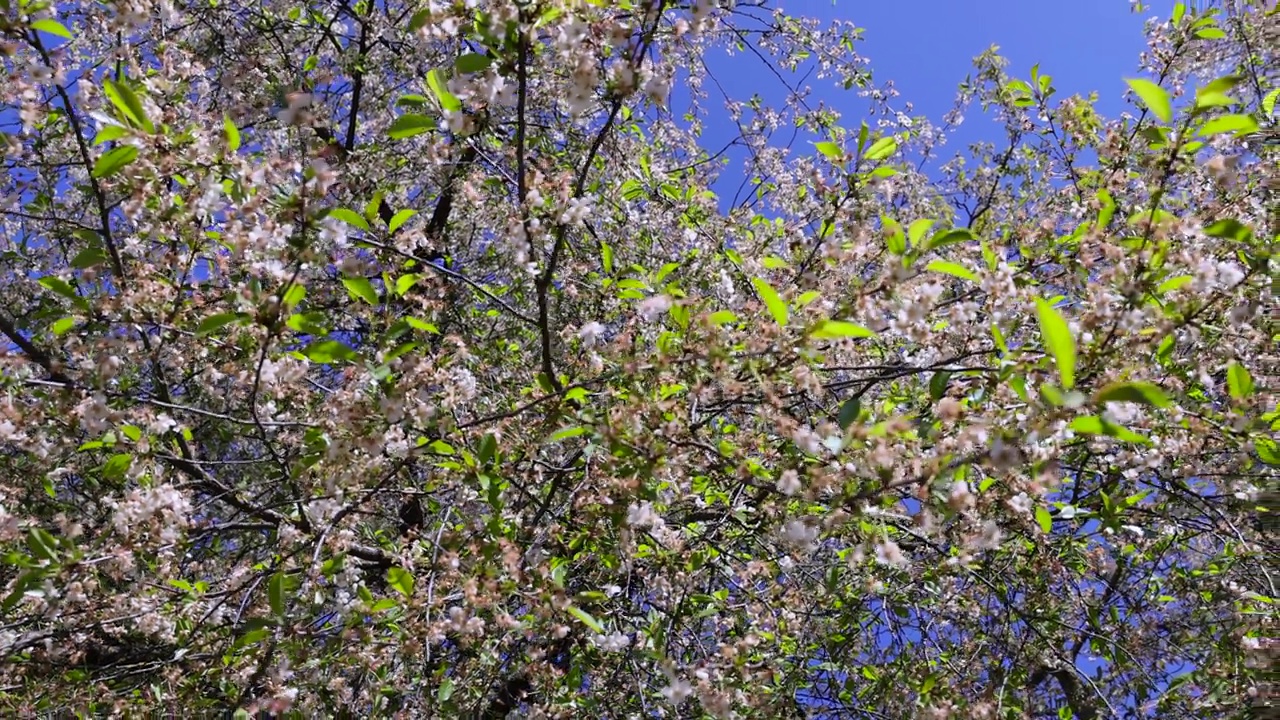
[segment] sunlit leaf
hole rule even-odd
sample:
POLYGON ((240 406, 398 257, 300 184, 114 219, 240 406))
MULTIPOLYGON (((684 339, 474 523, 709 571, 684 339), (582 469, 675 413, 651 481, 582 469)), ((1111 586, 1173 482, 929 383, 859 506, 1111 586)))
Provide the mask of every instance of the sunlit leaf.
POLYGON ((234 153, 238 150, 241 144, 241 136, 238 128, 229 116, 224 116, 224 131, 229 152, 234 153))
POLYGON ((810 333, 811 337, 819 339, 866 338, 877 336, 875 332, 863 326, 844 321, 832 320, 825 320, 818 323, 810 333))
POLYGON ((1109 385, 1098 391, 1095 397, 1095 402, 1131 402, 1163 408, 1171 405, 1172 401, 1159 386, 1149 382, 1139 381, 1132 382, 1120 382, 1109 385))
POLYGON ((328 211, 328 217, 333 217, 347 224, 365 231, 369 231, 369 224, 360 214, 352 210, 345 208, 333 208, 328 211))
POLYGON ((353 278, 343 278, 342 282, 352 297, 360 299, 371 305, 379 305, 379 299, 377 291, 368 278, 360 277, 353 278))
POLYGON ((1074 386, 1076 356, 1077 350, 1075 341, 1065 320, 1050 303, 1037 297, 1036 304, 1041 334, 1045 348, 1053 358, 1058 371, 1061 383, 1065 389, 1069 390, 1074 386))
POLYGON ((761 278, 752 278, 752 283, 768 310, 779 326, 786 326, 789 315, 787 304, 781 298, 773 287, 765 280, 761 278))
POLYGON ((105 178, 115 174, 133 162, 139 154, 138 148, 131 145, 123 145, 109 150, 99 157, 94 166, 92 173, 93 178, 105 178))
POLYGON ((1234 361, 1227 366, 1227 380, 1229 395, 1238 400, 1242 400, 1250 396, 1254 389, 1254 382, 1247 368, 1238 362, 1234 361))
POLYGON ((1169 124, 1172 120, 1172 107, 1170 98, 1167 92, 1157 84, 1145 79, 1139 78, 1135 79, 1125 79, 1129 86, 1155 116, 1163 122, 1169 124))
POLYGON ((33 21, 30 25, 32 29, 43 32, 70 40, 73 37, 70 31, 60 22, 51 18, 45 18, 33 21))
POLYGON ((866 151, 863 156, 864 160, 874 161, 886 159, 891 156, 896 152, 898 145, 897 140, 892 137, 884 137, 873 143, 866 151))
POLYGON ((979 282, 978 276, 966 268, 956 263, 940 260, 934 260, 926 265, 926 270, 945 274, 973 282, 979 282))
POLYGON ((438 122, 427 116, 414 113, 407 113, 397 117, 388 129, 388 133, 392 139, 405 139, 435 129, 438 122))

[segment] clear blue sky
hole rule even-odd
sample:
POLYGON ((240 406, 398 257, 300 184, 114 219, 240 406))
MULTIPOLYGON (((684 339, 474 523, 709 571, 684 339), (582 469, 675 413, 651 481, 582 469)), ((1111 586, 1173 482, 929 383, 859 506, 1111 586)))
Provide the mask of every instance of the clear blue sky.
MULTIPOLYGON (((1014 77, 1029 79, 1031 66, 1039 62, 1041 74, 1052 75, 1059 98, 1099 91, 1098 109, 1106 117, 1113 117, 1130 106, 1124 101, 1125 77, 1136 77, 1139 55, 1144 48, 1143 20, 1153 15, 1167 16, 1172 11, 1173 0, 1151 1, 1142 13, 1132 13, 1129 0, 1076 0, 1072 2, 1028 0, 778 0, 782 8, 792 15, 851 21, 865 32, 858 52, 868 59, 877 84, 892 79, 901 95, 895 103, 913 102, 915 111, 940 125, 942 117, 952 106, 958 85, 972 69, 972 59, 995 43, 1010 62, 1008 72, 1014 77)), ((778 103, 782 96, 778 81, 748 52, 732 58, 710 57, 707 62, 726 91, 736 99, 745 99, 757 92, 766 100, 778 103)), ((972 108, 963 125, 942 150, 944 160, 976 140, 1003 141, 1001 129, 972 108)), ((816 97, 844 113, 846 126, 855 126, 867 105, 855 91, 843 91, 828 81, 810 80, 816 97)), ((723 116, 714 112, 707 123, 707 147, 734 136, 732 125, 721 127, 717 121, 723 116)), ((799 137, 795 149, 804 154, 815 137, 799 137)), ((716 90, 708 86, 714 108, 716 90)))

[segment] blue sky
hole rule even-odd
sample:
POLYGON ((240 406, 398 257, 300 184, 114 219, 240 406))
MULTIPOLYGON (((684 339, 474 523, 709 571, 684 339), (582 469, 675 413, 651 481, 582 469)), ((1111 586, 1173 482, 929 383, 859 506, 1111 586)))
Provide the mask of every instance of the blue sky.
MULTIPOLYGON (((868 60, 877 86, 891 79, 900 93, 894 105, 914 104, 913 114, 923 114, 938 126, 954 102, 957 86, 972 70, 972 60, 994 43, 1010 62, 1008 72, 1014 77, 1029 79, 1031 66, 1039 62, 1041 74, 1052 75, 1058 98, 1099 91, 1098 110, 1107 118, 1133 107, 1124 101, 1125 77, 1136 77, 1139 57, 1144 47, 1143 20, 1153 15, 1167 16, 1172 11, 1172 0, 1153 2, 1141 13, 1132 12, 1129 0, 1077 0, 1068 4, 1041 0, 917 0, 913 2, 833 0, 778 0, 781 7, 791 15, 851 21, 865 32, 857 50, 868 60)), ((781 105, 781 84, 748 52, 732 57, 708 57, 708 64, 729 96, 743 100, 758 92, 770 104, 781 105)), ((965 114, 965 122, 941 150, 941 162, 978 140, 1004 141, 1002 129, 973 106, 965 114)), ((827 81, 811 80, 815 103, 821 100, 843 113, 845 127, 854 127, 865 114, 866 100, 827 81)), ((706 124, 705 147, 716 149, 737 133, 714 108, 706 124)), ((800 136, 794 148, 797 153, 812 154, 810 143, 821 138, 800 136)), ((710 107, 718 108, 717 90, 708 86, 710 107)), ((742 154, 730 152, 736 170, 742 154)))

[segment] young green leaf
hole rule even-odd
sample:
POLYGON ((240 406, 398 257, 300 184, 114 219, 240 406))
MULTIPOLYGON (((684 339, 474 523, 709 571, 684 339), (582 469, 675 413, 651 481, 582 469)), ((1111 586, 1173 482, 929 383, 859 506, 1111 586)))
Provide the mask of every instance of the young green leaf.
POLYGON ((241 144, 241 138, 239 130, 229 116, 224 115, 224 130, 229 153, 235 153, 239 148, 241 144))
POLYGON ((874 161, 886 159, 894 154, 897 149, 897 140, 892 137, 885 137, 878 140, 871 145, 863 155, 864 160, 874 161))
POLYGON ((477 73, 482 72, 488 68, 491 64, 491 58, 486 55, 475 53, 469 53, 460 56, 455 62, 455 67, 459 73, 477 73))
POLYGON ((1042 338, 1046 350, 1054 359, 1064 389, 1069 390, 1073 387, 1077 348, 1066 321, 1050 303, 1042 299, 1036 298, 1037 311, 1042 338))
POLYGON ((978 276, 966 268, 956 263, 940 260, 934 260, 926 265, 926 270, 946 274, 976 283, 979 282, 978 276))
POLYGON ((394 215, 388 222, 388 232, 393 233, 412 217, 417 214, 417 211, 412 209, 402 209, 394 214, 394 215))
POLYGON ((1136 381, 1114 383, 1103 388, 1096 394, 1095 401, 1099 403, 1110 402, 1131 402, 1164 408, 1169 406, 1173 403, 1160 387, 1150 382, 1136 381))
POLYGON ((603 625, 591 615, 579 608, 571 605, 567 609, 568 612, 589 628, 596 633, 602 633, 606 630, 603 625))
POLYGON ((243 317, 240 313, 230 312, 212 315, 202 320, 198 325, 196 331, 196 336, 207 336, 226 326, 239 320, 243 317))
POLYGON ((765 280, 761 278, 753 278, 752 283, 768 310, 779 326, 786 327, 789 315, 787 304, 781 298, 775 289, 765 280))
POLYGON ((840 406, 838 417, 838 424, 841 429, 845 430, 857 420, 861 412, 861 404, 859 398, 854 397, 847 400, 840 406))
POLYGON ((1255 132, 1260 128, 1257 122, 1251 115, 1239 114, 1229 114, 1213 118, 1205 122, 1196 133, 1201 136, 1206 137, 1224 133, 1247 134, 1255 132))
POLYGON ((1166 124, 1172 122, 1172 107, 1170 98, 1167 92, 1157 84, 1146 79, 1136 78, 1134 79, 1125 79, 1129 86, 1155 116, 1166 124))
POLYGON ((833 320, 824 320, 816 325, 810 334, 813 338, 822 339, 865 338, 875 337, 876 333, 865 327, 849 322, 833 320))
POLYGON ((1254 389, 1254 382, 1247 368, 1233 360, 1227 368, 1227 380, 1229 395, 1238 400, 1242 400, 1250 396, 1254 389))
POLYGON ((925 250, 935 250, 948 245, 975 240, 977 238, 972 231, 966 228, 954 228, 940 231, 932 236, 925 246, 925 250))
POLYGON ((70 40, 73 38, 69 30, 59 21, 49 18, 33 21, 30 26, 34 30, 40 31, 70 40))
POLYGON ((387 577, 388 585, 406 597, 410 597, 413 593, 415 581, 413 575, 407 570, 401 567, 392 567, 387 570, 387 577))
POLYGON ((1043 533, 1048 534, 1052 531, 1052 518, 1051 514, 1047 508, 1042 506, 1035 509, 1035 516, 1038 524, 1043 533))
POLYGON ((369 224, 361 215, 352 210, 345 208, 333 208, 328 211, 328 216, 333 217, 347 224, 365 231, 369 231, 369 224))
POLYGON ((438 126, 435 120, 427 116, 414 113, 407 113, 397 117, 392 123, 388 130, 390 137, 394 139, 405 139, 434 129, 438 126))
POLYGON ((461 101, 447 89, 447 79, 442 71, 433 68, 428 74, 427 79, 428 85, 444 110, 454 112, 460 111, 462 107, 461 101))
POLYGON ((133 162, 139 154, 138 148, 130 145, 116 147, 106 152, 98 158, 94 165, 92 176, 101 179, 115 174, 133 162))
POLYGON ((829 141, 823 141, 814 143, 816 149, 823 155, 832 161, 839 161, 843 156, 843 152, 837 143, 829 141))
POLYGON ((154 124, 148 119, 142 102, 126 82, 116 83, 109 79, 104 81, 104 93, 124 116, 134 124, 148 133, 153 133, 155 129, 154 124))
POLYGON ((352 297, 360 299, 371 305, 376 305, 379 303, 378 294, 376 290, 369 279, 362 277, 357 277, 353 278, 343 278, 342 282, 352 297))
POLYGON ((268 591, 269 602, 272 612, 278 616, 284 615, 286 608, 286 575, 281 571, 274 574, 269 582, 268 591))
POLYGON ((920 241, 929 230, 936 222, 931 219, 918 219, 912 222, 908 229, 907 234, 908 240, 912 246, 919 246, 920 241))

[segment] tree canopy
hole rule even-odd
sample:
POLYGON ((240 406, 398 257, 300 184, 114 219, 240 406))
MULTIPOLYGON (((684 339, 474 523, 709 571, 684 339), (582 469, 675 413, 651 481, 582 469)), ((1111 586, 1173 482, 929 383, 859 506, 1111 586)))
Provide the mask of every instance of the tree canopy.
POLYGON ((1174 11, 1148 23, 1125 114, 1103 118, 1093 96, 1059 94, 1048 67, 1012 72, 996 47, 976 58, 945 118, 920 117, 859 53, 860 28, 796 17, 770 0, 103 0, 2 0, 3 203, 0 226, 0 706, 5 714, 267 713, 282 717, 1228 718, 1265 703, 1274 624, 1276 430, 1277 78, 1280 12, 1261 0, 1174 11), (728 53, 778 88, 766 98, 726 95, 707 58, 728 53), (1002 142, 946 146, 966 114, 998 122, 1002 142), (849 113, 814 100, 813 87, 839 90, 867 112, 849 113), (725 147, 703 129, 709 118, 731 118, 738 132, 725 147))

